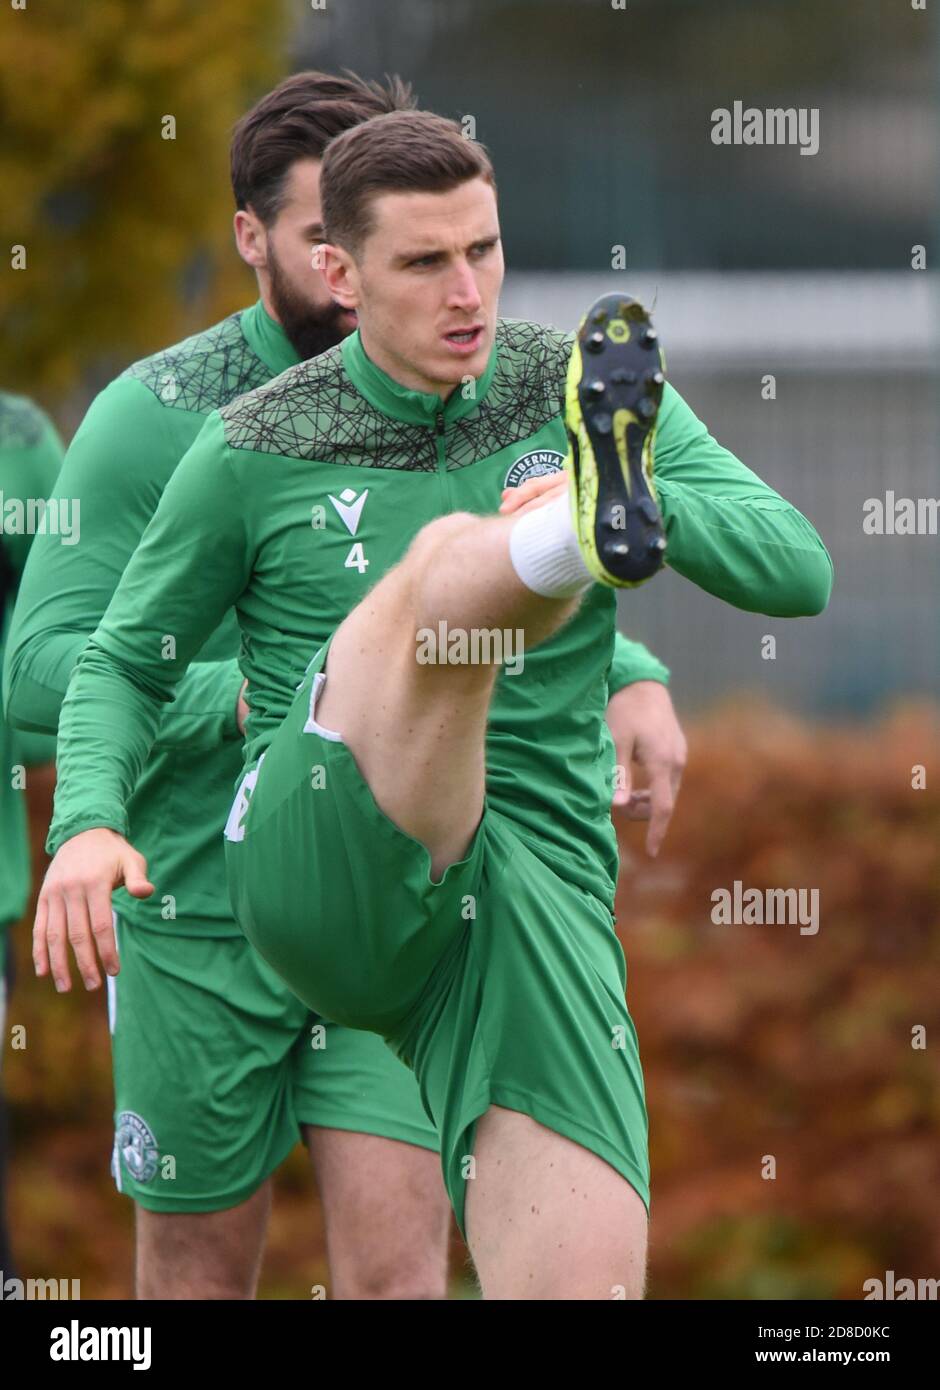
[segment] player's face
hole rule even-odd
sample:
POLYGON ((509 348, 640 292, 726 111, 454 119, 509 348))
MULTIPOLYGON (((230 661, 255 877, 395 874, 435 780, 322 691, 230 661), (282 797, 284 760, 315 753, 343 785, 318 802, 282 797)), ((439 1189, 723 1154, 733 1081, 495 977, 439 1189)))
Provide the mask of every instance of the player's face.
POLYGON ((336 303, 326 286, 321 271, 313 265, 313 252, 323 241, 320 195, 321 160, 300 159, 291 166, 285 184, 285 200, 274 222, 265 229, 265 268, 270 306, 301 359, 312 357, 334 345, 355 328, 357 316, 336 303))
POLYGON ((480 377, 486 366, 495 336, 498 299, 504 273, 495 191, 482 177, 474 178, 445 193, 386 193, 377 196, 372 205, 373 228, 351 265, 348 281, 352 294, 343 301, 358 308, 363 347, 374 362, 395 379, 413 389, 447 395, 467 377, 480 377))

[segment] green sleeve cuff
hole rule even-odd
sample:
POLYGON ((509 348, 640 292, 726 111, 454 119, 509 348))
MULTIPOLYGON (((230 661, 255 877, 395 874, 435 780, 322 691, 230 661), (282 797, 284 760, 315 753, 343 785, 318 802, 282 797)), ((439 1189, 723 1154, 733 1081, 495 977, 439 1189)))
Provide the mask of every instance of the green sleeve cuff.
POLYGON ((614 653, 608 675, 608 693, 609 697, 626 686, 644 680, 652 680, 668 686, 670 675, 670 670, 641 643, 628 639, 618 631, 615 636, 614 653))
POLYGON ((62 821, 50 827, 45 847, 47 854, 52 858, 64 843, 85 831, 97 828, 103 828, 115 831, 126 839, 128 835, 127 817, 116 816, 106 812, 98 815, 93 812, 62 821))

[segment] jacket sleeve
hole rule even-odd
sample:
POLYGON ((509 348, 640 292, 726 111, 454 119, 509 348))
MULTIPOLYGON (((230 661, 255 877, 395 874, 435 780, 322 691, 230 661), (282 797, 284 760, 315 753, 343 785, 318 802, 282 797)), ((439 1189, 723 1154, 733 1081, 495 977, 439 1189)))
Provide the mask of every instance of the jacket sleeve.
POLYGON ((820 614, 829 602, 833 576, 830 556, 815 529, 803 515, 712 437, 679 394, 666 384, 654 449, 654 478, 666 528, 667 541, 666 564, 708 592, 744 610, 785 617, 820 614))
MULTIPOLYGON (((167 470, 167 450, 178 455, 180 446, 168 431, 165 408, 141 382, 118 378, 95 399, 69 449, 53 492, 57 506, 72 518, 72 535, 37 534, 23 574, 7 644, 4 684, 8 715, 14 728, 55 734, 65 692, 74 666, 109 603, 124 570, 158 504, 167 470)), ((161 721, 156 742, 165 746, 215 747, 224 739, 239 737, 236 719, 237 699, 242 680, 236 659, 195 663, 161 721)))
POLYGON ((608 693, 610 697, 623 688, 638 681, 651 680, 668 686, 670 675, 669 669, 641 643, 629 639, 618 631, 615 635, 614 653, 608 676, 608 693))
POLYGON ((131 558, 106 611, 70 676, 59 725, 57 790, 48 846, 50 853, 81 830, 102 826, 127 834, 126 806, 154 741, 165 706, 179 689, 195 656, 246 587, 253 562, 237 480, 230 465, 219 418, 213 415, 170 479, 146 532, 131 558))

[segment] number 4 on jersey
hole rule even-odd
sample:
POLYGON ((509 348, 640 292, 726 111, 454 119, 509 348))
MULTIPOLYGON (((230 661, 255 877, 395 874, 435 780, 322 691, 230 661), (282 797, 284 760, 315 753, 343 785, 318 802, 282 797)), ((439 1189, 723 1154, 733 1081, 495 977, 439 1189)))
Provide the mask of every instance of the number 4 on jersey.
MULTIPOLYGON (((363 509, 368 496, 368 488, 358 497, 353 488, 346 488, 338 497, 328 494, 329 498, 349 533, 353 535, 357 532, 363 509)), ((344 563, 344 567, 356 569, 360 575, 365 574, 369 561, 365 558, 361 541, 352 545, 344 563)))
POLYGON ((344 563, 344 567, 357 569, 360 574, 364 574, 369 564, 369 560, 364 557, 363 546, 361 542, 356 542, 351 548, 344 563))

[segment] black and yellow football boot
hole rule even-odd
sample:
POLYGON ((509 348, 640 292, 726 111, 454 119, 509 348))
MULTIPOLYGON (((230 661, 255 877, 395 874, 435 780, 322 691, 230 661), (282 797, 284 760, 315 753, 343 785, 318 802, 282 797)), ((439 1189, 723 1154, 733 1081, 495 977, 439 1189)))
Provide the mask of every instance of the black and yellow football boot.
POLYGON ((597 581, 616 587, 634 587, 650 579, 663 565, 667 541, 653 481, 653 456, 657 417, 663 395, 665 361, 656 332, 644 307, 629 296, 613 293, 598 299, 582 320, 570 360, 567 378, 565 419, 570 445, 565 467, 571 481, 574 526, 587 568, 597 581))

